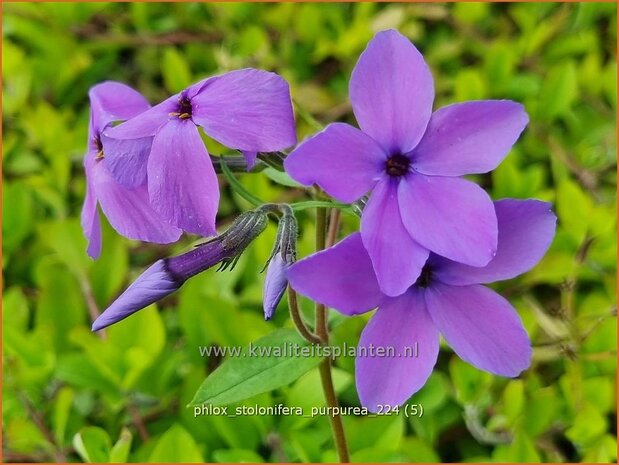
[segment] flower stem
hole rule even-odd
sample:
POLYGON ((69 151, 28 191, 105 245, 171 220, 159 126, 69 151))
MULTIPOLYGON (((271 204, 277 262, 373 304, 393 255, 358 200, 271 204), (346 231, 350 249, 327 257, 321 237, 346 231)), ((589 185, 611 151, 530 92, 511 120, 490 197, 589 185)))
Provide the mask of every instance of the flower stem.
MULTIPOLYGON (((350 463, 350 458, 341 415, 338 413, 334 413, 329 416, 331 422, 332 430, 337 451, 339 457, 340 463, 350 463)), ((324 394, 328 406, 336 408, 339 404, 336 395, 333 382, 331 370, 331 362, 330 358, 325 358, 319 366, 319 370, 324 394)))
MULTIPOLYGON (((325 358, 319 366, 322 387, 327 405, 333 411, 337 411, 338 401, 334 387, 331 369, 331 362, 330 358, 325 358)), ((342 419, 340 413, 334 413, 329 416, 335 443, 339 458, 341 463, 348 463, 350 460, 342 419)), ((315 303, 315 330, 322 344, 328 345, 329 341, 329 337, 327 317, 327 310, 324 304, 315 303)), ((316 251, 324 249, 326 245, 326 208, 317 208, 316 213, 316 251)), ((329 236, 337 234, 331 232, 331 228, 336 228, 339 221, 334 222, 332 221, 330 225, 330 232, 329 236)))
MULTIPOLYGON (((315 307, 315 331, 324 344, 328 344, 328 331, 325 305, 316 302, 315 307)), ((316 209, 316 238, 315 243, 316 251, 319 251, 325 248, 326 242, 326 209, 321 207, 316 209)))
POLYGON ((337 209, 336 207, 331 210, 329 222, 329 227, 326 240, 326 247, 330 247, 335 244, 339 230, 341 214, 341 210, 337 209))
POLYGON ((297 296, 296 292, 289 286, 288 289, 288 298, 289 306, 291 317, 294 323, 296 328, 301 335, 308 341, 315 344, 320 344, 321 340, 318 336, 311 332, 307 326, 304 322, 300 313, 297 296))

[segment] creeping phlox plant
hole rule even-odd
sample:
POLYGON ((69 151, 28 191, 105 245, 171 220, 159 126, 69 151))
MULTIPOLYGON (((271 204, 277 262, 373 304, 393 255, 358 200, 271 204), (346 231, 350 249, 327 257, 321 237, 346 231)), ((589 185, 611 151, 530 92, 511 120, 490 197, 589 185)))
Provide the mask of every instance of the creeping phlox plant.
MULTIPOLYGON (((279 217, 277 239, 267 264, 264 291, 264 316, 270 319, 288 286, 291 317, 300 334, 311 343, 329 343, 325 305, 349 317, 376 309, 361 335, 359 347, 386 346, 397 348, 394 356, 372 357, 362 350, 356 359, 356 386, 362 406, 373 412, 385 405, 399 406, 424 385, 433 370, 439 351, 439 334, 467 363, 500 376, 516 377, 531 364, 531 344, 517 312, 508 301, 483 285, 524 274, 542 258, 554 237, 556 219, 548 203, 530 199, 492 200, 480 186, 461 176, 486 173, 498 167, 529 121, 522 105, 505 99, 456 103, 433 111, 434 87, 431 71, 416 46, 394 29, 376 34, 360 57, 349 80, 350 101, 359 127, 335 122, 289 151, 296 143, 293 111, 288 83, 277 74, 248 68, 208 78, 152 107, 139 93, 123 84, 107 81, 92 88, 89 145, 85 161, 87 192, 82 213, 82 226, 89 241, 88 254, 97 259, 102 245, 97 205, 120 234, 133 239, 161 243, 174 243, 184 231, 209 238, 185 254, 156 261, 99 316, 92 328, 97 332, 179 289, 187 279, 211 267, 232 268, 245 249, 267 227, 269 214, 279 217), (350 208, 360 216, 360 231, 296 262, 297 223, 294 214, 300 204, 264 204, 240 215, 225 231, 217 234, 216 217, 219 199, 217 172, 225 174, 233 188, 240 189, 229 167, 241 164, 250 174, 257 162, 282 170, 304 186, 316 185, 336 200, 305 202, 304 208, 316 206, 318 247, 324 247, 326 208, 350 208), (197 128, 210 137, 244 155, 218 158, 209 156, 197 128), (311 330, 298 310, 296 291, 317 302, 316 326, 311 330), (419 348, 415 356, 402 356, 412 344, 419 348)), ((321 362, 321 374, 329 406, 337 406, 330 379, 330 361, 321 362)), ((332 421, 340 458, 346 460, 346 443, 341 423, 336 416, 332 421)), ((338 216, 333 214, 329 237, 335 243, 338 216)))

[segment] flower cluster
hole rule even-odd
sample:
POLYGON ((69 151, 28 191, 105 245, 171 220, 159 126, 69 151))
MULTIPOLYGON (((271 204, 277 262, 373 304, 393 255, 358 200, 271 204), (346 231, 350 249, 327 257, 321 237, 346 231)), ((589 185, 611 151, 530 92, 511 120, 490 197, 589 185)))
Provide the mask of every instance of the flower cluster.
POLYGON ((531 350, 529 339, 515 310, 506 300, 481 284, 512 278, 531 268, 542 258, 554 236, 556 218, 547 203, 534 200, 504 200, 493 203, 481 187, 459 176, 489 172, 502 161, 529 121, 522 105, 509 101, 474 101, 450 105, 432 112, 434 93, 432 76, 420 52, 397 31, 383 31, 369 43, 351 74, 350 89, 352 108, 361 129, 342 123, 329 124, 323 131, 305 141, 288 156, 284 164, 289 174, 304 185, 316 184, 341 202, 351 202, 372 191, 361 218, 361 230, 332 247, 298 262, 288 271, 292 288, 349 316, 378 308, 361 335, 360 346, 393 346, 403 349, 392 357, 356 357, 356 381, 361 403, 373 412, 381 405, 399 406, 424 385, 437 360, 440 333, 462 359, 481 369, 503 376, 516 376, 530 364, 531 350), (418 357, 403 357, 404 348, 418 343, 418 357))
POLYGON ((488 173, 501 163, 526 126, 529 119, 521 104, 503 99, 457 103, 433 111, 434 89, 432 74, 421 53, 399 32, 391 30, 377 33, 360 57, 350 79, 350 100, 359 127, 335 122, 297 146, 284 160, 284 168, 291 177, 305 186, 316 185, 340 202, 362 205, 360 230, 330 248, 296 262, 297 223, 290 206, 268 204, 241 215, 227 232, 216 236, 215 220, 219 198, 216 174, 197 128, 228 147, 241 151, 251 169, 258 153, 282 150, 297 143, 288 85, 279 75, 247 68, 206 79, 151 108, 141 95, 121 83, 106 82, 91 89, 91 118, 88 153, 85 159, 88 187, 82 217, 91 257, 99 256, 101 241, 97 204, 118 232, 130 238, 162 243, 174 242, 184 232, 216 237, 183 255, 159 261, 146 270, 95 322, 93 330, 104 328, 178 289, 188 278, 216 264, 232 265, 253 239, 266 227, 268 212, 280 215, 277 239, 268 263, 264 289, 264 316, 270 320, 289 283, 297 291, 348 316, 377 309, 361 335, 360 346, 420 347, 417 356, 357 357, 356 378, 361 404, 374 412, 381 405, 400 405, 425 384, 437 360, 440 334, 461 358, 481 369, 503 376, 517 376, 530 365, 531 344, 514 307, 484 284, 512 278, 530 269, 542 258, 553 239, 556 219, 548 203, 535 200, 505 199, 493 202, 483 189, 463 175, 488 173))

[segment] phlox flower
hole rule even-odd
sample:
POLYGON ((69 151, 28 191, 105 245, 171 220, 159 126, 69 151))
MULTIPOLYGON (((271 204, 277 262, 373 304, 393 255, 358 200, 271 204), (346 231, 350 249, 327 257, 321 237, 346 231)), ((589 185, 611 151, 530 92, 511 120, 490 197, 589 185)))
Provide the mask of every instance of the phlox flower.
POLYGON ((432 113, 434 90, 432 75, 422 55, 408 39, 395 30, 377 33, 360 57, 351 75, 349 93, 353 111, 360 129, 341 123, 330 124, 324 130, 305 141, 285 159, 285 170, 296 180, 306 185, 316 184, 339 201, 350 203, 371 191, 361 222, 361 239, 368 252, 382 290, 391 297, 401 294, 418 278, 430 252, 473 266, 484 266, 493 258, 497 245, 497 220, 491 200, 481 187, 459 176, 490 171, 501 162, 526 126, 528 118, 521 104, 504 100, 473 101, 449 105, 432 113))
POLYGON ((502 376, 515 377, 530 365, 531 345, 518 314, 508 301, 483 284, 512 278, 530 269, 543 257, 554 236, 556 221, 549 204, 541 201, 504 199, 495 203, 498 226, 498 243, 496 256, 484 267, 473 267, 431 254, 417 281, 401 296, 391 297, 382 292, 360 234, 355 232, 334 246, 293 264, 288 273, 289 284, 298 292, 347 315, 357 315, 378 307, 361 334, 358 350, 355 373, 357 388, 362 405, 375 412, 380 405, 401 405, 425 384, 437 360, 440 333, 461 359, 480 369, 502 376), (384 357, 373 354, 370 347, 393 348, 395 352, 384 357), (411 346, 419 348, 416 356, 410 351, 411 346))
MULTIPOLYGON (((86 194, 81 214, 81 224, 88 241, 88 255, 97 259, 101 250, 101 228, 97 208, 98 204, 113 227, 121 234, 132 239, 162 243, 169 243, 177 241, 183 231, 165 222, 158 213, 151 207, 145 182, 139 183, 129 187, 118 183, 110 173, 105 163, 106 152, 103 147, 106 139, 102 132, 114 122, 131 118, 149 109, 150 105, 143 96, 131 88, 119 82, 106 81, 91 88, 89 92, 90 104, 90 116, 88 138, 88 149, 84 159, 87 185, 86 194)), ((126 143, 115 143, 117 148, 126 148, 126 143)))
POLYGON ((195 84, 130 120, 105 132, 106 137, 119 141, 150 141, 144 150, 144 144, 138 143, 135 150, 108 150, 108 164, 113 175, 123 184, 132 185, 147 181, 149 198, 153 208, 172 225, 188 232, 206 236, 215 234, 215 219, 219 201, 219 190, 216 174, 198 130, 199 125, 207 135, 229 147, 243 151, 251 167, 258 152, 276 151, 296 144, 296 138, 293 113, 288 84, 277 74, 254 69, 243 69, 212 77, 195 84))

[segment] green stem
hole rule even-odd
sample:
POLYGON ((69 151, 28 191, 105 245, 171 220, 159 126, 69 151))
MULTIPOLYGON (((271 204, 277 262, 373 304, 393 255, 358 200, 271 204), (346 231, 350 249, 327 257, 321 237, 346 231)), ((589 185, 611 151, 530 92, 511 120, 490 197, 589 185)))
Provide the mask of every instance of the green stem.
MULTIPOLYGON (((319 366, 319 369, 323 391, 327 405, 331 407, 331 411, 337 411, 338 401, 334 387, 331 368, 331 362, 330 358, 325 358, 319 366)), ((348 463, 350 459, 341 415, 338 413, 329 416, 335 443, 339 458, 341 463, 348 463)), ((323 304, 315 303, 315 330, 318 337, 323 345, 328 345, 329 341, 329 337, 327 317, 327 309, 323 304)), ((321 207, 316 209, 316 250, 319 251, 325 248, 326 242, 326 209, 321 207)), ((337 227, 332 222, 331 227, 337 227)))
POLYGON ((291 317, 296 328, 301 335, 308 341, 314 344, 320 344, 321 340, 313 333, 309 329, 303 320, 300 311, 296 292, 289 286, 288 289, 288 298, 289 306, 291 317))
POLYGON ((323 201, 309 200, 311 201, 306 201, 290 204, 291 208, 295 211, 299 211, 308 209, 313 208, 334 208, 346 211, 352 213, 352 209, 350 205, 335 202, 327 201, 323 201))
POLYGON ((227 166, 224 156, 220 157, 221 162, 220 167, 221 165, 222 172, 229 183, 231 188, 242 197, 247 201, 254 206, 259 206, 266 203, 254 195, 245 188, 235 177, 227 166))

